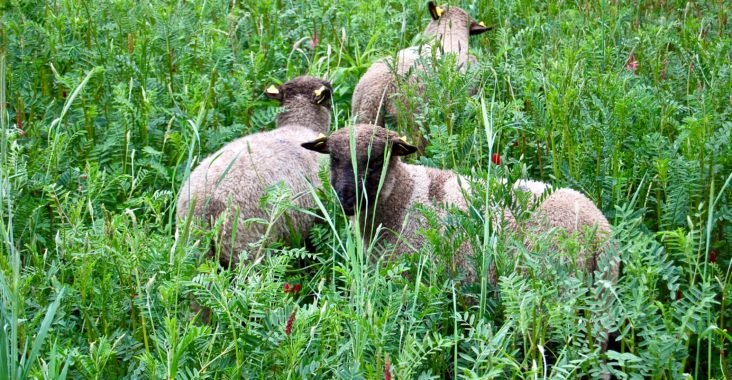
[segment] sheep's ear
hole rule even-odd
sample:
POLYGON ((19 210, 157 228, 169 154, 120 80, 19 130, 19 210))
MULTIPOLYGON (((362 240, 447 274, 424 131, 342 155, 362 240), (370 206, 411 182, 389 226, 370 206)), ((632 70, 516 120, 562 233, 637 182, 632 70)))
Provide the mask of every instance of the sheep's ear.
POLYGON ((329 89, 324 85, 313 91, 313 97, 316 103, 320 104, 331 97, 331 93, 329 89))
POLYGON ((328 142, 328 137, 324 136, 325 135, 320 135, 317 139, 312 141, 301 144, 301 146, 305 148, 316 152, 325 154, 329 154, 329 150, 327 142, 328 142))
POLYGON ((283 99, 283 94, 277 86, 271 85, 265 90, 265 94, 268 98, 280 101, 284 100, 283 99))
POLYGON ((433 1, 429 1, 428 4, 428 8, 433 20, 438 20, 444 12, 443 8, 436 5, 433 1))
POLYGON ((472 21, 469 30, 469 34, 472 35, 477 35, 488 31, 494 28, 492 26, 488 27, 482 22, 478 22, 472 21))
POLYGON ((412 145, 407 142, 405 137, 399 138, 392 138, 392 155, 397 156, 403 156, 411 154, 417 151, 417 147, 412 145))

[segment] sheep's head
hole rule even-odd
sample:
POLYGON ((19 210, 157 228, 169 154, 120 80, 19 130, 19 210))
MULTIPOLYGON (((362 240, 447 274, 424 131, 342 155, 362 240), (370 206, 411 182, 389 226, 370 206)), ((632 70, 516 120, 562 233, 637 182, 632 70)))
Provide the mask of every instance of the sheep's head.
POLYGON ((447 5, 438 6, 431 0, 428 4, 428 8, 433 20, 430 23, 427 28, 427 34, 439 35, 443 33, 439 30, 444 30, 447 26, 456 30, 467 30, 471 36, 483 33, 492 29, 491 27, 488 27, 482 22, 477 21, 473 18, 463 9, 456 7, 451 7, 447 5))
POLYGON ((362 209, 375 203, 382 175, 388 176, 388 168, 396 162, 398 156, 404 156, 415 152, 417 148, 409 144, 395 133, 384 128, 372 125, 361 124, 350 128, 344 128, 332 133, 330 137, 323 136, 313 141, 302 144, 303 148, 330 155, 331 183, 347 216, 351 216, 355 214, 357 208, 362 209), (383 167, 386 162, 388 167, 383 167))
POLYGON ((289 81, 279 86, 272 85, 265 90, 265 93, 268 98, 280 101, 282 105, 286 107, 291 104, 304 103, 316 104, 330 109, 331 105, 331 95, 332 87, 330 82, 315 77, 307 76, 300 76, 289 81))
POLYGON ((317 132, 326 132, 330 124, 331 112, 331 98, 332 88, 329 82, 315 77, 307 76, 299 76, 279 86, 272 85, 265 90, 265 95, 269 98, 280 102, 285 111, 279 114, 277 121, 278 126, 289 124, 297 124, 309 127, 317 132))

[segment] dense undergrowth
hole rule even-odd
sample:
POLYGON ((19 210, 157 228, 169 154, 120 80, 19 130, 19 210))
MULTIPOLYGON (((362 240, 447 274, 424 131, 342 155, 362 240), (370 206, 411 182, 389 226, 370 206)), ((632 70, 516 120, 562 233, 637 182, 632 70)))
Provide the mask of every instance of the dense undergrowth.
MULTIPOLYGON (((429 18, 426 5, 408 1, 129 1, 81 1, 25 2, 5 0, 0 1, 0 230, 3 235, 0 259, 0 378, 453 378, 595 377, 608 370, 618 378, 731 378, 732 260, 732 30, 726 1, 657 1, 629 4, 613 1, 464 1, 458 4, 496 30, 473 39, 470 48, 480 62, 461 78, 444 62, 427 75, 424 94, 404 90, 422 112, 404 111, 391 126, 430 142, 417 163, 454 170, 477 177, 527 177, 581 190, 595 201, 612 223, 623 270, 619 282, 590 284, 545 244, 512 258, 505 256, 512 243, 488 229, 481 214, 455 215, 445 223, 449 232, 463 227, 497 263, 502 278, 498 287, 459 284, 439 257, 452 255, 452 245, 441 233, 425 231, 430 244, 419 253, 394 262, 371 263, 328 192, 321 192, 323 223, 310 234, 311 245, 270 242, 265 261, 224 270, 202 256, 217 232, 184 229, 173 220, 176 190, 194 162, 237 136, 273 127, 277 107, 261 96, 266 87, 306 73, 327 78, 334 84, 334 128, 347 125, 353 88, 370 63, 416 41, 429 18), (212 323, 204 324, 191 308, 192 300, 212 310, 212 323), (596 333, 606 328, 613 332, 609 351, 601 354, 596 333), (596 295, 605 288, 613 295, 609 311, 596 295)), ((274 189, 268 200, 275 213, 286 207, 286 190, 274 189)), ((582 250, 568 240, 567 251, 582 250)))

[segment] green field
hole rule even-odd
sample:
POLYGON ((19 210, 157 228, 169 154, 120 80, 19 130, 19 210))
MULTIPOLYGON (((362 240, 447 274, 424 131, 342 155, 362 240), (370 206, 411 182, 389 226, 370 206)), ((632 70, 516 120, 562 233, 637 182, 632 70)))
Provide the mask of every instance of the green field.
MULTIPOLYGON (((239 136, 272 128, 279 108, 262 94, 267 87, 308 73, 333 83, 333 129, 348 126, 353 87, 372 62, 425 40, 419 35, 431 18, 425 1, 158 0, 44 1, 0 0, 0 364, 0 379, 389 378, 596 378, 607 371, 619 379, 732 379, 732 27, 728 0, 578 1, 479 0, 452 2, 496 29, 471 39, 470 51, 479 61, 464 75, 457 75, 449 57, 424 74, 424 90, 402 89, 419 113, 404 112, 390 125, 416 141, 428 141, 425 153, 408 161, 456 171, 477 178, 530 178, 581 191, 594 201, 614 226, 613 238, 623 266, 619 283, 592 283, 561 263, 562 252, 542 243, 516 257, 506 254, 517 243, 495 231, 482 213, 454 213, 434 225, 467 231, 498 266, 500 285, 464 284, 447 264, 455 246, 437 229, 423 231, 429 243, 413 255, 375 262, 338 210, 336 197, 326 189, 316 189, 324 207, 313 210, 327 220, 297 242, 266 241, 263 262, 224 268, 205 256, 219 232, 176 222, 175 204, 178 188, 197 161, 239 136), (609 351, 601 352, 597 331, 612 331, 609 351), (191 303, 205 306, 212 314, 206 324, 191 303), (612 295, 609 310, 597 296, 604 288, 612 295)), ((275 188, 262 203, 277 215, 288 207, 286 189, 275 188)), ((488 188, 476 186, 476 204, 503 193, 496 180, 488 188)), ((566 239, 563 251, 582 251, 575 240, 566 239)))

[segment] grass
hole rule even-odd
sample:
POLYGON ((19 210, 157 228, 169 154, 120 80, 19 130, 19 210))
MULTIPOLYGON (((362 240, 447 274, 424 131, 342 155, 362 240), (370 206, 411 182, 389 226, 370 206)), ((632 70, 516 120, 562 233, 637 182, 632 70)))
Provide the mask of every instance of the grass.
MULTIPOLYGON (((429 244, 419 252, 392 262, 367 260, 373 254, 349 228, 330 193, 314 189, 324 221, 311 233, 312 249, 272 242, 262 263, 222 269, 202 255, 217 234, 176 224, 173 211, 178 187, 196 161, 241 135, 272 128, 278 109, 261 95, 266 87, 308 72, 334 83, 334 127, 347 126, 353 87, 371 63, 415 42, 430 17, 426 5, 403 1, 287 1, 91 2, 61 1, 28 3, 0 0, 0 249, 0 338, 0 378, 388 378, 575 378, 610 371, 618 378, 732 378, 730 359, 732 299, 732 35, 725 1, 598 2, 469 1, 458 4, 496 30, 471 40, 471 50, 480 63, 464 76, 455 75, 448 59, 427 74, 423 93, 404 88, 418 113, 405 109, 392 126, 416 140, 423 135, 430 143, 416 163, 453 170, 479 178, 532 178, 580 190, 592 198, 614 225, 614 236, 623 270, 618 284, 588 282, 538 235, 536 249, 507 257, 517 243, 494 233, 481 213, 453 214, 446 221, 434 220, 451 234, 466 233, 484 247, 483 268, 494 259, 502 276, 496 289, 485 283, 466 287, 455 281, 447 261, 453 250, 450 240, 435 230, 425 232, 429 244), (608 327, 614 334, 608 353, 599 351, 597 333, 608 327), (191 307, 192 300, 212 310, 212 323, 205 324, 191 307), (614 296, 609 311, 597 296, 605 289, 614 296), (301 284, 299 293, 283 292, 284 284, 301 284), (492 154, 500 154, 501 166, 491 163, 492 154)), ((472 195, 479 206, 502 194, 495 184, 472 195)), ((562 245, 571 253, 582 249, 571 238, 562 245)), ((272 194, 273 210, 284 207, 272 194)))

